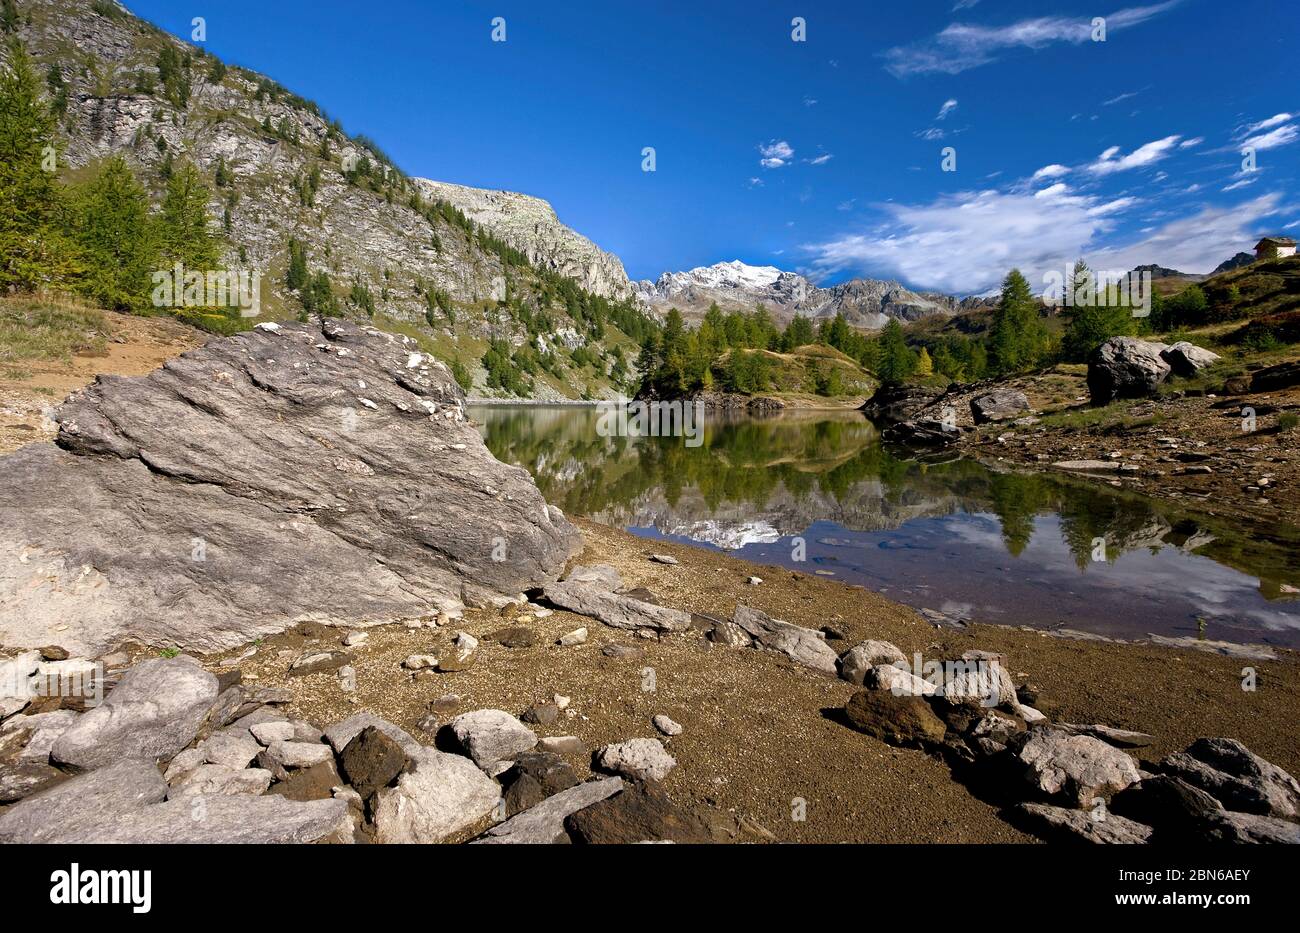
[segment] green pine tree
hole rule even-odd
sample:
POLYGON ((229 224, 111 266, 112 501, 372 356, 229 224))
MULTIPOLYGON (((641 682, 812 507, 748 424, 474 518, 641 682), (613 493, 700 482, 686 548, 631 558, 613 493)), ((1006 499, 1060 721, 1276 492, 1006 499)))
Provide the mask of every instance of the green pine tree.
POLYGON ((159 220, 162 256, 165 263, 181 262, 190 270, 211 270, 216 268, 220 258, 220 247, 209 231, 208 201, 210 193, 197 168, 186 159, 168 180, 159 220))
POLYGON ((158 245, 155 226, 150 222, 148 195, 120 155, 107 162, 96 176, 75 190, 73 200, 76 239, 80 245, 86 273, 80 290, 103 306, 119 310, 141 309, 149 303, 150 274, 158 265, 158 245))
POLYGON ((1030 368, 1038 362, 1044 348, 1045 334, 1028 281, 1018 269, 1012 269, 1005 278, 999 305, 995 311, 989 337, 989 358, 993 371, 1000 375, 1021 371, 1030 368))
POLYGON ((61 154, 55 141, 53 116, 40 97, 39 83, 27 53, 16 36, 8 44, 8 67, 0 71, 0 291, 11 289, 61 288, 73 282, 80 271, 75 248, 65 231, 69 218, 56 171, 61 154))

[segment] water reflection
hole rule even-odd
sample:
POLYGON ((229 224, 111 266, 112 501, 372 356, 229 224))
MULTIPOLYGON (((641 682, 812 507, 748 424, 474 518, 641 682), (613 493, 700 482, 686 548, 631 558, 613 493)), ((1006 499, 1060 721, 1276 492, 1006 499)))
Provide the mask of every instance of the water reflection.
POLYGON ((878 431, 856 413, 792 413, 770 418, 714 417, 707 422, 702 446, 686 447, 680 438, 600 437, 595 410, 586 408, 490 407, 471 409, 496 457, 529 469, 546 498, 568 512, 655 536, 720 548, 752 560, 775 563, 871 587, 909 604, 993 622, 1081 628, 1122 637, 1157 632, 1300 645, 1299 532, 1285 525, 1270 529, 1267 540, 1156 500, 1063 476, 995 471, 970 460, 930 463, 897 457, 880 443, 878 431), (807 560, 795 560, 801 540, 807 560))

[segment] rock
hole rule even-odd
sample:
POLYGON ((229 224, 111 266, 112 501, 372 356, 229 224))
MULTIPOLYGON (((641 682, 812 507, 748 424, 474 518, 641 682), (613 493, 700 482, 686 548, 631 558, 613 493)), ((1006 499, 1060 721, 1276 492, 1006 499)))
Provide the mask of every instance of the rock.
POLYGON ((1122 336, 1109 338, 1093 351, 1088 360, 1087 382, 1093 404, 1103 405, 1120 398, 1138 398, 1151 396, 1170 374, 1171 368, 1162 356, 1165 345, 1122 336))
MULTIPOLYGON (((29 680, 39 669, 41 661, 40 651, 33 650, 21 652, 14 657, 0 662, 0 698, 21 701, 20 709, 26 705, 30 698, 29 680)), ((6 712, 6 716, 11 715, 18 710, 6 712)))
POLYGON ((1139 748, 1151 745, 1154 741, 1154 737, 1148 734, 1129 730, 1120 729, 1100 724, 1086 724, 1056 723, 1053 727, 1061 729, 1072 734, 1087 735, 1100 739, 1119 748, 1139 748))
POLYGON ((859 686, 863 685, 864 679, 869 669, 878 665, 891 665, 897 662, 906 662, 906 656, 895 646, 885 641, 867 640, 856 645, 840 658, 840 677, 859 686))
POLYGON ((458 632, 453 639, 453 646, 451 650, 440 657, 437 662, 437 670, 442 673, 449 673, 462 671, 472 667, 476 659, 478 640, 464 632, 458 632))
POLYGON ((436 843, 477 823, 497 806, 500 795, 500 787, 465 757, 423 748, 413 759, 412 767, 401 775, 395 787, 379 790, 374 805, 375 841, 381 843, 436 843))
POLYGON ((205 763, 223 766, 230 769, 245 769, 259 753, 261 748, 258 741, 250 735, 238 736, 227 734, 215 734, 202 742, 196 750, 203 754, 205 763))
POLYGON ((523 626, 512 626, 492 632, 488 637, 496 641, 505 648, 526 648, 533 647, 537 642, 537 635, 535 631, 523 626))
POLYGON ((364 800, 391 784, 409 765, 410 758, 398 742, 374 726, 368 726, 359 733, 347 744, 339 759, 343 775, 364 800))
POLYGON ((539 739, 537 747, 541 751, 564 754, 583 754, 587 748, 580 738, 573 736, 556 736, 554 737, 544 737, 539 739))
POLYGON ((1212 796, 1178 777, 1167 775, 1150 775, 1111 797, 1110 812, 1150 826, 1156 830, 1156 842, 1197 842, 1205 840, 1208 825, 1222 810, 1220 803, 1212 796))
POLYGON ((1023 776, 1034 790, 1049 797, 1058 797, 1079 808, 1089 808, 1097 797, 1108 798, 1140 779, 1136 765, 1129 755, 1098 739, 1089 736, 1073 735, 1051 727, 1045 726, 1028 730, 1012 739, 1008 745, 1019 765, 1023 767, 1023 776))
POLYGON ((611 592, 616 592, 624 588, 624 583, 617 569, 608 564, 575 566, 565 577, 565 582, 584 583, 592 584, 611 592))
POLYGON ((217 699, 207 713, 198 733, 199 738, 204 739, 226 726, 239 717, 241 711, 247 704, 247 693, 242 685, 234 685, 220 691, 217 699))
POLYGON ((557 644, 564 647, 570 647, 584 644, 588 638, 588 631, 584 626, 562 635, 557 641, 557 644))
POLYGON ((678 763, 664 748, 658 739, 640 738, 604 746, 595 753, 594 766, 605 772, 618 774, 641 781, 652 780, 661 781, 678 763))
POLYGON ((234 795, 259 795, 265 793, 272 781, 272 773, 264 769, 237 769, 218 764, 204 764, 189 772, 169 790, 168 799, 199 796, 234 795))
POLYGON ((733 621, 758 644, 784 654, 795 662, 812 668, 830 676, 836 676, 838 657, 817 631, 772 618, 759 611, 743 605, 737 605, 733 621))
POLYGON ((950 421, 925 418, 903 421, 885 428, 881 433, 882 439, 889 442, 915 448, 934 448, 943 447, 956 443, 960 437, 960 432, 956 425, 950 421))
POLYGON ((1174 375, 1187 378, 1195 376, 1199 371, 1221 360, 1219 355, 1186 341, 1178 341, 1161 352, 1161 357, 1170 367, 1174 375))
POLYGON ((1254 660, 1277 660, 1278 656, 1275 650, 1268 645, 1246 644, 1206 639, 1198 639, 1192 636, 1164 636, 1152 633, 1148 639, 1151 644, 1163 646, 1190 649, 1226 656, 1254 660))
POLYGON ((289 741, 294 737, 295 731, 294 726, 286 720, 275 720, 268 722, 258 723, 249 727, 247 731, 251 733, 258 743, 267 746, 277 741, 289 741))
POLYGON ((306 768, 302 768, 288 773, 271 787, 269 793, 285 797, 290 800, 301 801, 330 799, 339 796, 333 791, 343 782, 333 760, 328 760, 306 768))
POLYGON ((914 696, 897 696, 892 693, 878 690, 863 689, 853 694, 845 708, 846 717, 855 729, 893 745, 918 745, 942 743, 946 730, 945 725, 922 698, 914 696))
POLYGON ((501 762, 533 748, 537 743, 537 736, 515 717, 504 711, 491 709, 483 709, 456 716, 449 722, 448 727, 466 754, 470 756, 479 767, 487 771, 501 762))
POLYGON ((521 719, 525 722, 543 725, 552 725, 559 717, 561 709, 553 702, 535 704, 523 713, 521 719))
POLYGON ((231 649, 308 617, 338 625, 378 624, 517 594, 553 580, 581 545, 580 535, 558 510, 549 508, 526 471, 496 461, 461 412, 463 394, 444 365, 407 369, 408 340, 335 318, 316 324, 282 323, 278 332, 257 329, 211 340, 144 377, 105 376, 57 408, 58 443, 32 443, 0 459, 0 601, 0 642, 10 646, 60 644, 75 654, 96 656, 129 639, 207 652, 231 649), (509 541, 509 561, 493 561, 493 538, 509 541), (203 540, 206 560, 191 560, 191 541, 203 540), (335 466, 340 460, 368 467, 343 476, 335 466), (353 402, 360 381, 373 408, 353 402), (84 620, 60 633, 68 619, 84 620))
POLYGON ((1071 472, 1094 473, 1111 473, 1134 472, 1136 468, 1117 460, 1106 460, 1082 459, 1057 461, 1050 464, 1053 468, 1071 472))
POLYGON ((908 671, 890 664, 872 666, 865 673, 862 685, 872 690, 887 691, 898 696, 914 696, 918 697, 935 695, 940 692, 938 687, 927 680, 908 671))
POLYGON ((1300 384, 1300 361, 1289 361, 1258 370, 1250 378, 1250 389, 1255 392, 1271 392, 1291 387, 1300 384))
POLYGON ((348 664, 353 659, 347 651, 313 651, 302 654, 293 661, 288 672, 290 677, 298 677, 336 670, 348 664))
POLYGON ((564 827, 575 842, 590 844, 626 844, 650 841, 664 841, 682 843, 713 843, 713 837, 707 825, 696 813, 673 804, 661 787, 652 783, 626 787, 619 793, 577 811, 564 819, 564 827))
POLYGON ((67 660, 70 656, 69 652, 64 647, 50 645, 39 648, 41 658, 46 661, 58 661, 67 660))
POLYGON ((489 844, 548 844, 565 840, 564 820, 571 815, 616 794, 625 787, 621 778, 608 776, 571 787, 545 799, 511 818, 490 828, 476 843, 489 844))
POLYGON ((183 798, 143 808, 87 828, 83 832, 67 840, 95 844, 300 844, 320 842, 352 842, 352 822, 347 803, 335 799, 298 802, 276 795, 258 796, 237 795, 202 797, 200 805, 193 799, 183 798))
POLYGON ((1077 841, 1104 844, 1146 844, 1153 828, 1111 813, 1097 819, 1090 810, 1068 809, 1036 803, 1021 803, 1014 810, 1034 827, 1036 832, 1050 840, 1077 841))
POLYGON ((67 775, 45 762, 26 759, 17 759, 9 762, 0 761, 0 805, 13 803, 51 787, 67 779, 67 775))
POLYGON ((92 829, 117 816, 162 801, 169 788, 154 763, 137 760, 120 760, 73 778, 25 799, 0 813, 0 842, 43 843, 81 840, 92 829))
POLYGON ((79 714, 70 710, 57 710, 52 712, 22 717, 21 728, 32 731, 25 747, 17 756, 19 761, 31 761, 48 764, 51 750, 56 740, 76 722, 79 714))
POLYGON ((944 394, 944 390, 937 387, 911 384, 895 385, 882 384, 873 396, 861 408, 875 423, 884 425, 895 424, 912 418, 931 405, 944 394))
POLYGON ((129 670, 100 705, 86 712, 56 740, 51 751, 51 760, 74 770, 88 770, 125 759, 167 759, 193 742, 209 709, 217 698, 217 678, 185 658, 147 660, 129 670))
POLYGON ((1175 775, 1210 794, 1230 810, 1295 820, 1300 813, 1300 786, 1290 774, 1256 755, 1236 740, 1225 738, 1202 738, 1194 742, 1182 752, 1171 754, 1158 765, 1161 772, 1175 775))
POLYGON ((536 787, 543 797, 548 797, 574 786, 579 783, 577 774, 568 762, 555 753, 544 751, 530 751, 519 754, 509 769, 502 774, 501 781, 510 788, 516 780, 527 777, 536 787))
POLYGON ((427 708, 430 712, 443 715, 453 714, 460 706, 462 701, 460 696, 455 694, 447 694, 429 701, 427 708))
POLYGON ((257 755, 258 766, 271 770, 278 780, 283 780, 285 771, 289 769, 305 768, 333 759, 333 752, 329 746, 322 744, 292 741, 279 741, 272 744, 257 755))
POLYGON ((1254 844, 1300 844, 1300 824, 1278 818, 1255 814, 1232 812, 1222 812, 1211 818, 1206 829, 1206 839, 1212 842, 1220 842, 1254 844))
POLYGON ((1017 686, 1016 697, 1018 702, 1023 705, 1028 706, 1032 706, 1037 703, 1040 697, 1040 691, 1038 687, 1031 683, 1025 683, 1017 686))
POLYGON ((747 581, 749 585, 761 585, 763 582, 762 578, 755 576, 750 576, 747 581))
POLYGON ((629 596, 610 593, 593 584, 567 581, 562 583, 549 584, 543 588, 544 598, 557 607, 594 618, 613 627, 632 630, 649 629, 668 632, 686 631, 690 626, 690 613, 666 607, 659 606, 629 596))
MULTIPOLYGON (((509 782, 502 797, 504 805, 504 813, 499 815, 508 818, 534 806, 544 800, 546 796, 537 780, 526 774, 517 776, 509 782)), ((505 781, 505 775, 501 775, 502 780, 505 781)))
POLYGON ((360 631, 357 631, 348 633, 343 639, 342 644, 346 647, 356 647, 364 644, 368 642, 370 636, 368 632, 360 631))
POLYGON ((708 634, 710 641, 729 647, 740 648, 749 648, 753 646, 753 639, 745 630, 735 623, 728 620, 720 620, 714 623, 708 634))
POLYGON ((683 730, 681 725, 665 715, 660 714, 653 717, 652 722, 656 729, 666 736, 676 736, 681 734, 683 730))
POLYGON ((439 660, 435 655, 414 654, 407 657, 402 663, 403 668, 410 671, 418 671, 432 669, 438 666, 439 660))
POLYGON ((672 566, 673 565, 678 565, 679 563, 678 559, 669 555, 657 554, 652 554, 649 559, 653 562, 672 566))
POLYGON ((1014 419, 1031 410, 1027 396, 1022 391, 1006 388, 998 388, 972 397, 970 406, 974 422, 980 424, 1014 419))

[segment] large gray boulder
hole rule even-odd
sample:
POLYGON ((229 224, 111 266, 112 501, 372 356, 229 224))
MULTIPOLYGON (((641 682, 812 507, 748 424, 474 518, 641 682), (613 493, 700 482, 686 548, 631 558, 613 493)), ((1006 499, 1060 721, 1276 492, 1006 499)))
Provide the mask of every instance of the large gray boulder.
POLYGON ((1087 382, 1093 404, 1106 404, 1119 398, 1139 398, 1153 395, 1170 374, 1171 368, 1161 354, 1169 348, 1164 344, 1140 340, 1132 337, 1113 337, 1102 343, 1088 358, 1087 382))
POLYGON ((43 843, 65 841, 79 841, 104 823, 120 815, 136 811, 162 801, 168 793, 168 787, 156 765, 148 761, 123 759, 93 772, 80 775, 27 798, 0 813, 0 842, 43 843))
POLYGON ((54 741, 50 754, 52 762, 74 770, 90 770, 126 758, 153 760, 169 759, 193 741, 218 695, 218 679, 189 659, 180 657, 146 661, 129 670, 101 704, 86 712, 54 741))
POLYGON ((482 709, 454 716, 447 725, 464 752, 482 769, 495 773, 500 765, 518 754, 532 749, 537 743, 537 735, 510 713, 500 710, 482 709))
POLYGON ((1024 779, 1041 795, 1062 799, 1077 808, 1089 808, 1098 797, 1107 798, 1139 780, 1140 776, 1134 759, 1124 752, 1092 736, 1074 735, 1049 727, 1039 727, 1020 734, 1011 740, 1010 747, 1015 760, 1023 769, 1024 779))
POLYGON ((1186 341, 1178 341, 1162 351, 1161 357, 1169 364, 1174 375, 1185 377, 1195 376, 1199 371, 1219 361, 1221 357, 1217 354, 1186 341))
POLYGON ((396 786, 378 792, 374 806, 375 841, 381 843, 436 843, 479 822, 497 806, 501 793, 500 786, 466 757, 424 748, 415 759, 414 766, 400 777, 396 786))
POLYGON ((750 636, 756 644, 782 653, 797 663, 831 676, 836 676, 839 658, 819 632, 773 618, 760 611, 744 605, 737 605, 733 618, 733 623, 750 636))
POLYGON ((225 796, 184 797, 132 811, 87 829, 68 840, 96 844, 298 844, 324 842, 352 843, 353 824, 347 803, 341 799, 318 800, 298 802, 279 795, 255 796, 237 794, 225 796))
POLYGON ((392 622, 468 604, 494 605, 554 579, 580 544, 580 535, 558 510, 548 507, 525 470, 495 461, 462 411, 463 394, 445 366, 420 353, 409 339, 335 320, 319 325, 283 323, 208 342, 144 377, 103 377, 58 408, 58 444, 31 444, 0 460, 0 641, 8 646, 62 645, 72 652, 94 656, 128 639, 210 652, 227 649, 307 620, 346 626, 392 622))
POLYGON ((1202 738, 1194 742, 1183 751, 1169 755, 1158 765, 1161 772, 1177 776, 1210 794, 1229 810, 1287 819, 1300 818, 1300 783, 1289 773, 1256 755, 1238 741, 1227 738, 1202 738))
POLYGON ((1003 421, 1019 417, 1030 411, 1030 406, 1027 396, 1022 391, 1006 388, 997 388, 974 396, 970 402, 973 420, 978 424, 1003 421))

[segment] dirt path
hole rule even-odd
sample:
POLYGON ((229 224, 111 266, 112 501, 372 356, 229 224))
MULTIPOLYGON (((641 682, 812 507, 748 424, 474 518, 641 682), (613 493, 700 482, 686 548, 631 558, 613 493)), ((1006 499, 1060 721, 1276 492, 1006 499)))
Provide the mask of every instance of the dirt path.
POLYGON ((58 428, 50 418, 53 409, 70 393, 91 383, 100 374, 143 375, 157 368, 165 361, 204 342, 208 335, 168 319, 103 312, 110 329, 103 354, 78 354, 67 360, 25 360, 0 366, 0 455, 32 442, 52 440, 58 428))

